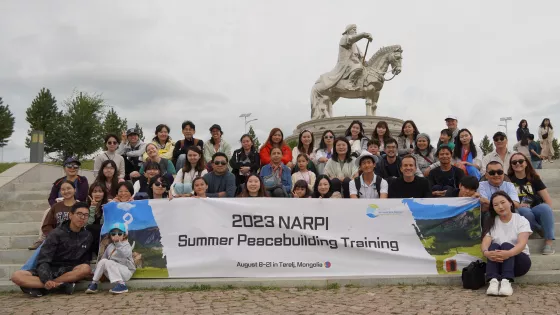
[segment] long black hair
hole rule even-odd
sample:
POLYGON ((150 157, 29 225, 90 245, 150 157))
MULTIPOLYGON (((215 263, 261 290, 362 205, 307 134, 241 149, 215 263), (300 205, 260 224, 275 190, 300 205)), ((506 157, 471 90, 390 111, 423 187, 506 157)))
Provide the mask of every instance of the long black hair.
POLYGON ((404 134, 404 129, 407 124, 411 124, 411 125, 413 128, 413 139, 417 139, 416 138, 420 132, 419 131, 415 123, 411 120, 408 120, 404 122, 401 128, 401 132, 399 135, 399 137, 404 137, 404 138, 408 137, 404 134))
POLYGON ((518 127, 521 128, 528 128, 528 124, 526 120, 524 119, 522 119, 519 123, 518 127), (524 122, 526 125, 525 127, 521 126, 523 125, 524 122))
POLYGON ((170 184, 165 176, 159 174, 151 178, 148 184, 148 189, 147 193, 149 197, 149 199, 154 199, 153 194, 153 189, 152 187, 156 181, 160 180, 161 185, 165 187, 166 191, 163 193, 162 198, 167 198, 170 188, 170 184))
POLYGON ((327 175, 323 174, 318 176, 317 177, 314 186, 313 194, 313 198, 317 198, 321 197, 321 195, 318 190, 319 183, 322 179, 326 179, 328 181, 329 185, 329 191, 322 197, 325 198, 330 198, 334 192, 333 190, 332 183, 330 179, 327 175))
POLYGON ((493 201, 496 197, 501 196, 507 199, 508 201, 511 205, 511 212, 514 213, 516 212, 514 203, 510 196, 507 193, 503 191, 497 191, 491 196, 490 201, 489 210, 489 214, 486 218, 483 224, 483 228, 481 236, 483 238, 489 233, 494 226, 495 222, 495 219, 498 215, 494 208, 493 203, 493 201))
POLYGON ((360 131, 358 135, 358 139, 361 140, 364 136, 365 138, 365 133, 362 122, 358 120, 354 120, 354 122, 353 120, 347 129, 346 128, 345 135, 346 137, 351 136, 351 130, 353 126, 353 125, 358 124, 360 128, 360 131))
POLYGON ((337 162, 341 162, 339 160, 339 156, 337 151, 336 148, 337 143, 341 141, 347 144, 347 148, 345 156, 345 160, 342 162, 350 163, 352 162, 351 149, 351 147, 347 138, 345 137, 339 137, 335 139, 333 146, 333 150, 332 159, 337 162))
POLYGON ((298 143, 297 147, 299 152, 308 154, 312 154, 313 153, 314 143, 314 136, 312 132, 306 129, 304 129, 299 135, 298 139, 298 143), (305 132, 306 132, 310 133, 311 137, 311 142, 309 145, 308 151, 306 152, 304 152, 304 147, 302 141, 302 137, 305 132))
POLYGON ((472 155, 473 160, 477 155, 477 151, 476 146, 474 142, 472 134, 468 129, 464 128, 459 131, 456 138, 455 139, 455 145, 453 154, 453 158, 460 159, 462 159, 462 143, 460 140, 460 136, 462 132, 466 132, 470 135, 471 139, 469 145, 469 151, 472 155))
POLYGON ((103 185, 96 181, 95 181, 89 186, 88 196, 91 197, 87 199, 88 209, 91 205, 92 201, 90 198, 93 198, 92 194, 95 188, 99 187, 102 191, 104 195, 103 196, 102 200, 100 201, 96 207, 95 211, 95 215, 98 219, 102 216, 102 208, 107 202, 108 204, 108 194, 107 190, 104 185, 103 185))
POLYGON ((203 151, 197 146, 189 146, 186 152, 186 156, 185 163, 182 169, 184 174, 191 172, 192 166, 188 158, 188 151, 192 151, 198 154, 200 157, 195 167, 195 171, 200 172, 201 172, 206 169, 205 160, 203 155, 203 151))
POLYGON ((110 195, 111 197, 115 197, 117 195, 118 189, 117 187, 118 183, 118 176, 119 172, 118 168, 116 164, 113 160, 107 160, 103 162, 102 161, 97 177, 95 181, 99 182, 105 189, 110 195), (105 176, 103 172, 104 168, 108 165, 110 165, 115 169, 114 174, 111 180, 111 187, 110 191, 106 186, 106 183, 108 180, 106 176, 105 176))
POLYGON ((387 129, 386 130, 385 134, 383 136, 383 140, 384 144, 389 138, 393 138, 391 136, 391 132, 386 121, 379 121, 376 125, 373 131, 372 136, 373 139, 379 139, 379 135, 377 131, 377 128, 380 127, 387 129))
POLYGON ((547 126, 551 129, 553 129, 553 127, 552 126, 549 118, 544 118, 542 122, 541 123, 540 127, 543 128, 547 127, 544 124, 544 123, 547 119, 549 122, 549 126, 547 126))
MULTIPOLYGON (((325 150, 327 147, 326 143, 324 142, 324 138, 328 133, 332 134, 333 138, 333 142, 336 134, 331 130, 325 130, 322 135, 321 138, 320 143, 318 149, 318 150, 321 149, 325 150)), ((333 143, 333 148, 334 146, 334 142, 333 143)))

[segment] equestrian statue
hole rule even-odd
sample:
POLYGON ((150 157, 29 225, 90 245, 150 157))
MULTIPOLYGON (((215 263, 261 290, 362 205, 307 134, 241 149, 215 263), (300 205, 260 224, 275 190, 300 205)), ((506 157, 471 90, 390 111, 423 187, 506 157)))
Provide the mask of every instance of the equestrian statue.
POLYGON ((353 99, 361 98, 366 100, 366 116, 375 116, 380 92, 385 81, 389 81, 401 72, 402 50, 401 45, 396 45, 380 48, 366 63, 365 58, 369 44, 372 40, 371 33, 358 33, 356 24, 350 24, 346 28, 340 41, 338 60, 334 69, 320 76, 313 86, 311 93, 311 119, 332 118, 332 106, 340 97, 353 99), (365 54, 362 54, 356 43, 363 38, 368 40, 365 54), (393 77, 386 79, 385 75, 388 71, 390 64, 393 77))

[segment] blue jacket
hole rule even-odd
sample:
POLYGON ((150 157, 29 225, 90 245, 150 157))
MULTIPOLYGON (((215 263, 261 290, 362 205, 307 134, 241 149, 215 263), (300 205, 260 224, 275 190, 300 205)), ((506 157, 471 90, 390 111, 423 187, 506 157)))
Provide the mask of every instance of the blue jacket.
MULTIPOLYGON (((281 179, 282 185, 284 189, 287 193, 291 192, 292 183, 291 176, 291 171, 286 165, 282 164, 282 177, 281 179)), ((260 175, 261 178, 265 176, 268 176, 272 174, 272 169, 269 163, 261 168, 260 175)))

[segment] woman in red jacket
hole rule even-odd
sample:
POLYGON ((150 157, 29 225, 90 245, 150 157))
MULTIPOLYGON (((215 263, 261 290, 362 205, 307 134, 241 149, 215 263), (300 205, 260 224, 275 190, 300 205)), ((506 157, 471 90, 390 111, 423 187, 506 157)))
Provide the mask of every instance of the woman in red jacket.
POLYGON ((268 138, 265 144, 261 148, 259 153, 261 166, 269 164, 271 160, 270 156, 271 148, 276 147, 281 148, 283 156, 282 157, 282 161, 285 165, 291 169, 293 167, 292 160, 292 152, 289 146, 284 142, 283 135, 282 131, 278 128, 273 128, 270 133, 268 138))

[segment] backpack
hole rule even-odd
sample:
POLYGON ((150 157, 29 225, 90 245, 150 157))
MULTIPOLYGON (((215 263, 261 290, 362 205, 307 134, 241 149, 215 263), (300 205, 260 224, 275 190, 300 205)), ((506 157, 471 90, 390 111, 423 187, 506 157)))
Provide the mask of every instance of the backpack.
MULTIPOLYGON (((376 177, 375 184, 375 188, 378 194, 379 197, 380 195, 380 189, 381 183, 383 179, 381 176, 377 175, 374 176, 376 177)), ((357 192, 357 196, 359 199, 361 194, 360 190, 361 186, 361 181, 359 176, 354 179, 354 180, 357 192)))
POLYGON ((476 262, 471 262, 468 266, 463 268, 461 279, 462 277, 463 288, 467 289, 476 290, 484 286, 485 286, 486 282, 485 277, 486 263, 480 260, 474 261, 476 262))

